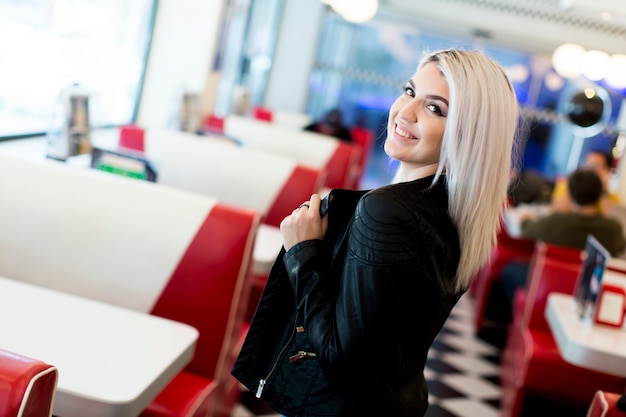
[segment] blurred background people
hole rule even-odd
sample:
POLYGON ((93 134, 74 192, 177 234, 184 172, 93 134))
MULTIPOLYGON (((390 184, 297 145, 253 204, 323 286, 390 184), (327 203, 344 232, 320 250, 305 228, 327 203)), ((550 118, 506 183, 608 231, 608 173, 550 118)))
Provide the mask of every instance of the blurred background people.
POLYGON ((335 108, 329 111, 320 119, 304 127, 304 130, 315 132, 335 137, 343 141, 352 142, 353 139, 349 128, 344 125, 343 120, 343 116, 340 110, 335 108))
POLYGON ((523 204, 549 204, 551 200, 554 189, 554 182, 548 180, 539 172, 532 170, 524 170, 513 178, 509 187, 509 199, 512 206, 517 206, 523 204))
MULTIPOLYGON (((578 168, 567 179, 566 188, 571 205, 568 211, 556 211, 541 217, 528 217, 522 220, 521 227, 521 234, 523 238, 541 241, 551 244, 583 250, 585 246, 588 235, 592 235, 614 256, 621 254, 626 247, 626 243, 621 223, 615 219, 604 214, 598 204, 605 192, 601 178, 592 168, 578 168)), ((525 287, 529 264, 515 262, 504 266, 501 275, 503 290, 510 304, 517 287, 525 287)))
MULTIPOLYGON (((609 190, 609 182, 613 171, 614 159, 611 153, 600 150, 591 150, 586 155, 583 166, 596 172, 600 179, 602 184, 602 193, 598 202, 599 209, 604 213, 608 213, 613 205, 620 204, 620 198, 609 190)), ((555 211, 565 212, 571 210, 573 206, 572 200, 567 190, 568 177, 562 177, 557 179, 552 196, 551 209, 555 211)))

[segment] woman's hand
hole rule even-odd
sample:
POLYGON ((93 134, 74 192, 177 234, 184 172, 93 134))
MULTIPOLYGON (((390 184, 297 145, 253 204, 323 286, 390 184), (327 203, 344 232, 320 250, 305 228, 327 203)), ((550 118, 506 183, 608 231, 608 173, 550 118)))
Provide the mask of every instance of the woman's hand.
POLYGON ((287 251, 296 244, 306 240, 323 239, 328 226, 327 216, 321 219, 320 210, 321 198, 319 194, 313 194, 310 199, 295 210, 281 222, 280 227, 285 249, 287 251))

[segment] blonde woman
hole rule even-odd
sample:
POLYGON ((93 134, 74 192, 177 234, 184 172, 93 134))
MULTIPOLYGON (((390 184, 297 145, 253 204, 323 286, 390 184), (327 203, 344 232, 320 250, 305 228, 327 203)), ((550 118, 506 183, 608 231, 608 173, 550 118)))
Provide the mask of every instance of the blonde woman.
POLYGON ((507 196, 512 146, 518 122, 518 107, 514 91, 502 68, 479 52, 448 49, 427 55, 390 109, 384 152, 401 163, 393 184, 368 191, 333 190, 326 200, 315 194, 281 222, 284 247, 272 271, 233 374, 260 398, 265 398, 279 412, 288 417, 341 416, 424 416, 428 405, 428 393, 423 373, 429 348, 453 308, 491 252, 507 196))

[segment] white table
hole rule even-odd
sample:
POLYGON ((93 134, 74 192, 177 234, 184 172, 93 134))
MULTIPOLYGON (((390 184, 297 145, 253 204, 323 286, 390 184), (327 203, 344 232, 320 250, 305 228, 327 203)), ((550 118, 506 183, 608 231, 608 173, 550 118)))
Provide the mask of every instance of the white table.
POLYGON ((257 232, 253 254, 253 265, 252 270, 255 275, 265 275, 269 273, 282 247, 283 243, 282 235, 279 228, 264 224, 260 224, 257 232))
POLYGON ((548 297, 545 314, 548 323, 563 358, 567 361, 576 365, 590 369, 621 377, 626 377, 626 330, 605 325, 595 324, 589 319, 581 320, 577 312, 575 300, 572 295, 557 293, 551 293, 548 297))
POLYGON ((60 417, 137 416, 192 358, 199 332, 191 326, 143 313, 95 301, 0 277, 0 348, 42 360, 58 368, 59 376, 53 414, 60 417))

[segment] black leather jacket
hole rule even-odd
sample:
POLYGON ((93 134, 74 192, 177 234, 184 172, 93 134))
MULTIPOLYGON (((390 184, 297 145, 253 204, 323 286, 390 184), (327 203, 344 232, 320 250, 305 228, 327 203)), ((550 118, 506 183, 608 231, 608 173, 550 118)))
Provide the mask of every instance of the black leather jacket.
POLYGON ((306 241, 295 245, 287 254, 282 250, 272 270, 246 339, 232 372, 247 388, 269 401, 275 410, 290 417, 339 416, 415 417, 424 415, 427 407, 427 390, 423 372, 429 348, 461 294, 455 291, 453 282, 460 254, 458 232, 447 212, 447 194, 444 177, 431 189, 432 176, 419 180, 391 185, 368 192, 362 191, 333 190, 328 212, 329 228, 323 241, 306 241))

